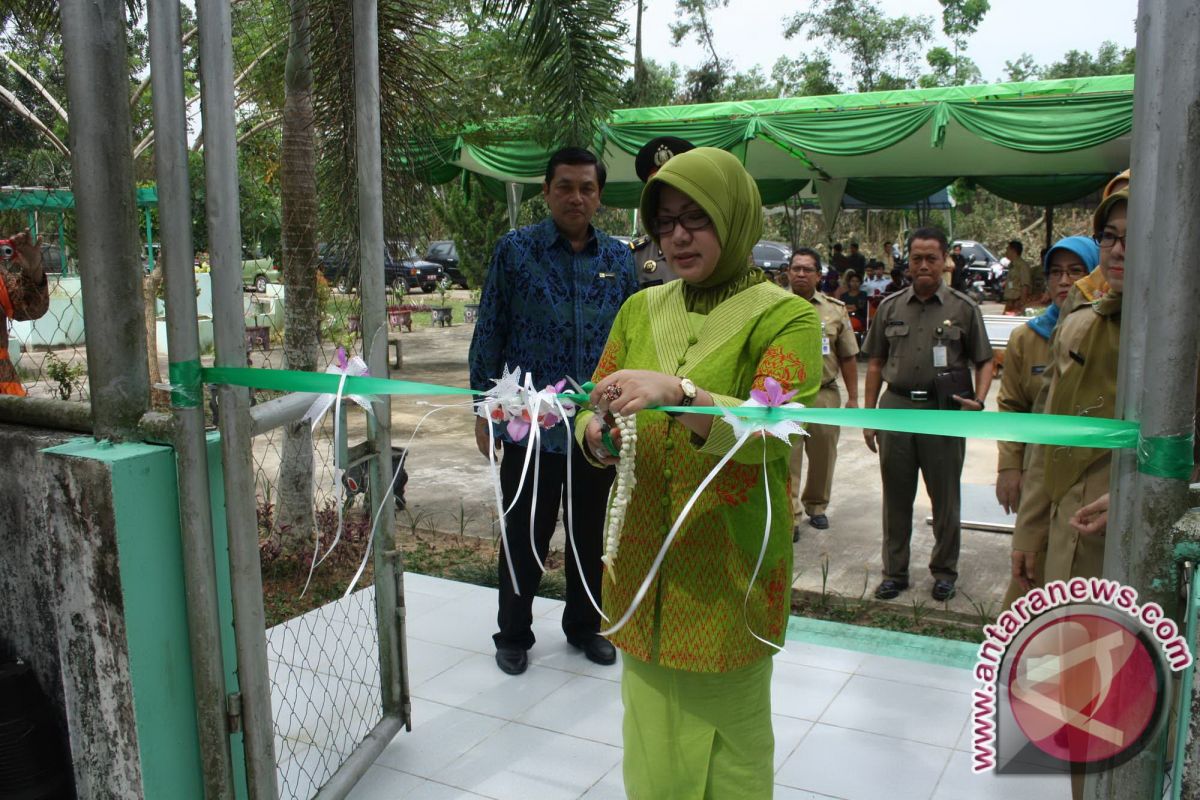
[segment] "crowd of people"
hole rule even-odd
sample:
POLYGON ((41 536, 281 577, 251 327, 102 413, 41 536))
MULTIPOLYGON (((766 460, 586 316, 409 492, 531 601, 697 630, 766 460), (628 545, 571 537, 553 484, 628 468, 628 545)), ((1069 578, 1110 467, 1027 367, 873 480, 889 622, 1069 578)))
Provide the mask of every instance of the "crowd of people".
MULTIPOLYGON (((544 380, 588 375, 594 383, 587 407, 576 414, 572 447, 560 436, 543 436, 537 480, 521 480, 528 445, 481 417, 476 430, 479 451, 490 458, 501 450, 500 487, 511 541, 536 544, 501 554, 496 662, 503 672, 521 674, 533 643, 531 604, 559 513, 570 496, 564 635, 592 661, 612 665, 621 650, 625 786, 628 797, 770 797, 772 781, 771 656, 784 637, 800 521, 825 530, 840 430, 834 426, 808 425, 808 435, 790 444, 768 436, 741 439, 729 421, 703 407, 738 405, 754 392, 774 391, 812 408, 859 406, 859 351, 868 362, 861 401, 864 408, 983 410, 993 380, 994 358, 978 305, 953 279, 966 266, 938 228, 922 227, 908 234, 904 268, 866 259, 856 242, 834 246, 829 265, 814 248, 796 248, 785 271, 786 289, 752 264, 749 254, 762 232, 761 202, 755 182, 736 158, 723 151, 665 138, 651 142, 638 157, 645 236, 628 247, 590 225, 605 181, 605 167, 587 150, 567 148, 551 157, 543 187, 550 218, 504 236, 494 250, 470 353, 471 387, 483 393, 506 367, 521 366, 544 380), (597 597, 611 628, 602 635, 597 597)), ((998 405, 1003 412, 1113 415, 1124 259, 1126 188, 1114 181, 1095 214, 1093 235, 1064 238, 1046 252, 1036 278, 1013 242, 1006 299, 1023 306, 1044 286, 1051 304, 1012 336, 998 405)), ((1100 572, 1107 503, 1108 451, 1000 444, 996 496, 1005 509, 1018 512, 1008 603, 1041 581, 1100 572)), ((955 596, 960 542, 960 485, 965 449, 963 438, 865 429, 864 444, 879 456, 883 501, 881 525, 882 575, 873 596, 890 600, 909 589, 913 507, 919 475, 932 499, 935 542, 929 564, 935 601, 955 596)), ((897 266, 900 250, 889 241, 884 258, 897 266)))

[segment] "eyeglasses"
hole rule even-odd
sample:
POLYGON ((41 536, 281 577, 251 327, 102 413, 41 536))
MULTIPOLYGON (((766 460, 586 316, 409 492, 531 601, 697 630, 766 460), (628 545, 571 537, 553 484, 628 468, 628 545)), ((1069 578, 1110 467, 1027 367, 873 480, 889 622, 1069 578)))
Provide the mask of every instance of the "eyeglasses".
POLYGON ((1126 244, 1126 235, 1119 236, 1109 231, 1105 231, 1093 238, 1101 248, 1108 249, 1113 247, 1119 240, 1124 248, 1126 244))
POLYGON ((1051 281, 1055 281, 1059 280, 1065 276, 1077 280, 1087 275, 1087 270, 1082 267, 1073 267, 1065 270, 1060 268, 1052 268, 1048 272, 1048 276, 1051 281))
POLYGON ((702 210, 693 210, 674 217, 659 216, 651 220, 652 233, 660 237, 670 235, 674 230, 676 223, 682 226, 687 231, 698 231, 708 227, 712 224, 709 216, 702 210))

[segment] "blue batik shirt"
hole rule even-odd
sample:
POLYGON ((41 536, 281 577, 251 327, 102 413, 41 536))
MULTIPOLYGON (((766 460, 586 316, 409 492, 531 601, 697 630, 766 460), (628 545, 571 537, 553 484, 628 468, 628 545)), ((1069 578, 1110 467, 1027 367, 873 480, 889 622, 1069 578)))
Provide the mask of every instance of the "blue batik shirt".
MULTIPOLYGON (((482 391, 490 388, 506 367, 532 373, 537 390, 570 376, 580 382, 589 380, 602 354, 614 319, 622 303, 639 289, 631 251, 626 244, 595 229, 583 250, 576 253, 550 217, 539 223, 509 232, 498 241, 493 253, 483 289, 469 356, 471 389, 482 391)), ((566 453, 566 433, 560 425, 540 437, 543 452, 566 453)), ((503 426, 496 426, 494 432, 511 442, 503 426)))

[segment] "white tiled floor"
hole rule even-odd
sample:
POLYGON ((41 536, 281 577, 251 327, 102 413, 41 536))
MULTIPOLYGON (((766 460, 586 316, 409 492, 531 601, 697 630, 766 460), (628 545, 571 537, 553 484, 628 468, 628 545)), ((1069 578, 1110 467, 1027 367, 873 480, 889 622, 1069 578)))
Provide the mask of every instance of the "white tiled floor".
MULTIPOLYGON (((559 625, 561 602, 538 600, 535 604, 535 644, 528 672, 518 677, 507 677, 494 666, 495 591, 406 573, 408 654, 413 700, 413 730, 394 739, 350 795, 353 800, 448 800, 452 798, 493 798, 497 800, 615 800, 622 798, 619 666, 599 667, 565 644, 559 625)), ((775 660, 772 698, 775 723, 776 800, 877 800, 986 800, 1021 797, 1037 800, 1068 800, 1070 783, 1064 776, 1038 777, 977 776, 971 773, 966 730, 972 684, 968 671, 793 641, 775 660)))

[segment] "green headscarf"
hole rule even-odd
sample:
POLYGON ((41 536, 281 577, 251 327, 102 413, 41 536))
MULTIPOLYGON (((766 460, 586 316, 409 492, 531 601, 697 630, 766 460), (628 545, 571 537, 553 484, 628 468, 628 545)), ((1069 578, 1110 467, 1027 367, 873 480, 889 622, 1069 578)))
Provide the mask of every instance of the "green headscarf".
MULTIPOLYGON (((662 185, 669 185, 691 198, 711 219, 722 250, 713 274, 697 284, 684 283, 683 292, 688 311, 708 313, 726 298, 767 279, 762 270, 751 266, 750 255, 762 232, 762 205, 759 190, 754 180, 735 156, 720 149, 701 147, 672 157, 647 183, 641 196, 640 212, 648 230, 652 227, 648 222, 655 217, 662 185)), ((660 237, 651 233, 657 244, 660 237)))

